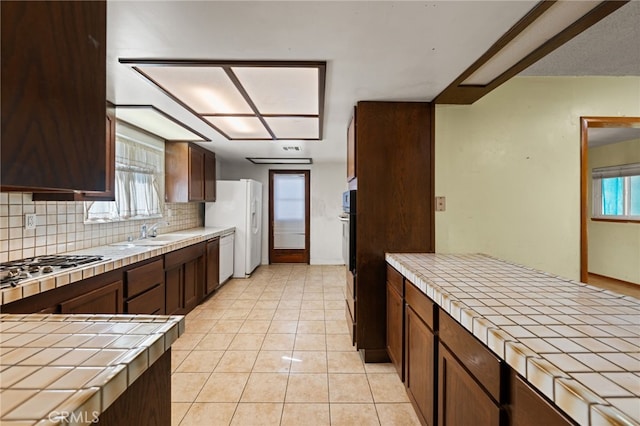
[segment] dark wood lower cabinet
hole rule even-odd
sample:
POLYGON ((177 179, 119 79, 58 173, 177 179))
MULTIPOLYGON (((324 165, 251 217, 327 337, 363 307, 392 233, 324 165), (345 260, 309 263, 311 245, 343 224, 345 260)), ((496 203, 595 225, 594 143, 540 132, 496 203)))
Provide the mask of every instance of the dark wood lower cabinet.
POLYGON ((387 264, 387 351, 395 365, 397 354, 404 350, 404 380, 406 392, 422 425, 455 426, 566 426, 578 425, 553 403, 539 392, 456 320, 449 315, 415 285, 391 266, 387 264), (398 315, 404 308, 404 334, 398 332, 398 315))
POLYGON ((406 361, 405 384, 408 395, 422 423, 430 426, 435 425, 435 406, 436 402, 435 393, 436 386, 435 373, 435 361, 436 349, 434 332, 423 322, 411 306, 406 306, 406 328, 405 343, 406 361))
POLYGON ((201 302, 204 296, 204 288, 205 246, 204 242, 181 249, 165 254, 165 311, 167 315, 176 314, 186 314, 201 302))
POLYGON ((216 238, 207 242, 206 251, 206 277, 204 285, 205 291, 205 296, 210 294, 220 285, 220 271, 219 267, 220 247, 220 238, 216 238))
POLYGON ((125 271, 125 312, 133 314, 165 314, 165 282, 164 263, 162 258, 155 260, 125 271))
POLYGON ((544 397, 531 387, 524 379, 512 371, 511 380, 510 406, 511 426, 537 426, 541 425, 550 426, 568 426, 577 424, 569 419, 544 397))
POLYGON ((186 262, 183 267, 184 273, 183 289, 184 299, 183 309, 188 312, 198 305, 202 297, 202 281, 201 277, 202 261, 202 257, 186 262))
POLYGON ((123 296, 123 283, 121 279, 117 281, 109 284, 102 287, 71 299, 60 303, 60 312, 72 314, 89 313, 123 313, 123 308, 122 304, 123 296))
MULTIPOLYGON (((140 425, 171 426, 171 350, 170 348, 158 359, 139 377, 99 416, 97 424, 103 426, 140 425)), ((90 422, 92 413, 87 413, 90 422)))
POLYGON ((438 349, 439 353, 438 384, 438 426, 445 426, 474 425, 481 426, 500 426, 500 408, 489 396, 445 346, 440 344, 438 349))
POLYGON ((182 282, 183 280, 183 272, 182 264, 178 266, 165 271, 165 313, 168 315, 172 315, 177 313, 183 305, 181 290, 183 286, 182 282))
POLYGON ((404 333, 404 304, 402 296, 391 283, 387 282, 387 352, 392 363, 395 367, 402 380, 404 380, 404 362, 403 358, 404 350, 404 343, 403 339, 404 333))

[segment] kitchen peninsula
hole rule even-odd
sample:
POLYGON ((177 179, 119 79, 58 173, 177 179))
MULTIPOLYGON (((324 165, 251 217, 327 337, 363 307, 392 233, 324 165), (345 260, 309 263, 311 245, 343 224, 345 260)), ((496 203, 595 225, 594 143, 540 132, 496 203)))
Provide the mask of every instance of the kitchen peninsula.
POLYGON ((402 303, 388 305, 388 327, 403 336, 389 352, 399 354, 394 360, 416 410, 424 422, 431 425, 436 417, 439 424, 467 424, 472 419, 478 424, 545 425, 640 425, 640 300, 600 289, 483 255, 425 254, 387 254, 386 258, 388 265, 387 282, 388 292, 398 293, 402 303), (433 391, 425 395, 420 384, 433 391))
POLYGON ((1 423, 26 425, 41 422, 48 424, 90 424, 100 420, 100 424, 143 424, 149 421, 154 424, 166 424, 170 416, 170 386, 171 344, 184 332, 184 316, 37 315, 4 315, 0 317, 2 344, 2 355, 0 359, 1 423))

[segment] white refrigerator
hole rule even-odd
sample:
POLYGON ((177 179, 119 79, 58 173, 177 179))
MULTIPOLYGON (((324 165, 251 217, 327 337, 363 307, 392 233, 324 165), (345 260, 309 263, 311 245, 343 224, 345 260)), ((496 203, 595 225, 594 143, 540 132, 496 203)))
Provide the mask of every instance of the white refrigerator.
POLYGON ((235 226, 234 266, 233 278, 247 278, 261 262, 262 256, 262 183, 251 179, 242 179, 235 181, 218 181, 216 189, 216 201, 205 203, 205 227, 220 227, 235 226))

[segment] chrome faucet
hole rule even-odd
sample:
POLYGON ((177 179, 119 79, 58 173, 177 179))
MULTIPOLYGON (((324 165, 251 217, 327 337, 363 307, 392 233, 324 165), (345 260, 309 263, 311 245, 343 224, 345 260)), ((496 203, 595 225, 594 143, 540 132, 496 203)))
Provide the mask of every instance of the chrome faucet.
MULTIPOLYGON (((157 230, 158 226, 163 225, 167 226, 171 224, 170 223, 166 221, 159 221, 148 227, 146 227, 146 224, 143 225, 145 233, 145 239, 148 235, 148 237, 156 237, 157 235, 157 230)), ((141 228, 141 232, 142 234, 142 230, 141 228)))

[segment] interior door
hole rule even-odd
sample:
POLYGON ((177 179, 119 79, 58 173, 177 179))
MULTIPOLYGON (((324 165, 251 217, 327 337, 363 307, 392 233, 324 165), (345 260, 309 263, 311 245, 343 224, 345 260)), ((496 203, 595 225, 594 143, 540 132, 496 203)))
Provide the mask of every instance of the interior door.
POLYGON ((310 202, 310 170, 269 170, 269 263, 304 263, 309 264, 310 256, 309 244, 310 202))

